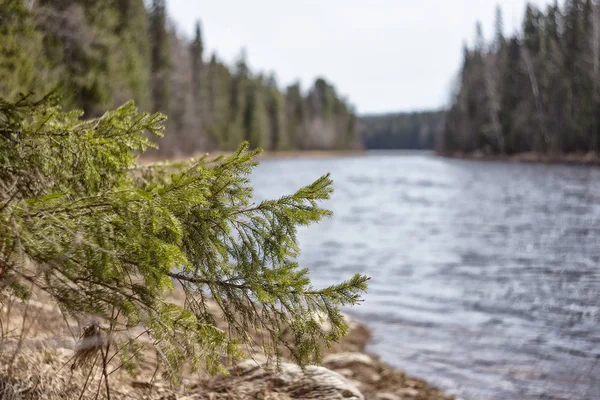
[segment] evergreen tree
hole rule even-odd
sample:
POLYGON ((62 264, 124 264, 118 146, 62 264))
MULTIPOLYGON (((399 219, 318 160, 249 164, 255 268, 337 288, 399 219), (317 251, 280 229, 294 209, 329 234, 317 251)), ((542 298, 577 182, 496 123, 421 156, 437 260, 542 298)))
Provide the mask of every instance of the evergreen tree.
POLYGON ((546 142, 548 151, 552 153, 556 153, 562 150, 561 138, 564 134, 564 121, 563 114, 564 104, 566 100, 566 86, 564 83, 564 56, 562 52, 561 37, 561 32, 562 16, 557 1, 553 4, 548 6, 544 17, 542 41, 542 53, 539 60, 538 66, 539 70, 542 100, 546 110, 546 114, 544 119, 547 132, 546 142))
POLYGON ((228 136, 230 121, 230 117, 232 114, 231 108, 232 78, 230 71, 226 66, 219 62, 214 53, 208 66, 207 97, 208 97, 207 130, 210 139, 218 149, 228 149, 228 136))
POLYGON ((84 323, 89 315, 95 316, 81 351, 75 354, 74 369, 101 356, 104 373, 116 354, 131 366, 140 361, 140 349, 134 345, 145 335, 155 348, 164 374, 176 382, 186 361, 193 369, 206 368, 211 374, 222 370, 221 356, 241 357, 245 346, 262 346, 267 355, 278 360, 285 348, 300 366, 319 361, 321 346, 337 340, 348 331, 338 306, 358 303, 368 278, 358 275, 345 282, 322 289, 313 289, 306 269, 301 269, 296 260, 299 252, 296 231, 299 226, 312 224, 332 214, 317 203, 330 197, 332 183, 328 174, 290 195, 253 204, 249 177, 259 151, 249 151, 244 143, 230 158, 201 159, 192 164, 142 167, 136 163, 137 155, 153 145, 145 133, 160 135, 164 118, 160 115, 139 114, 131 102, 92 120, 81 121, 77 112, 65 113, 48 99, 36 103, 24 98, 12 103, 0 99, 0 306, 17 297, 26 302, 34 288, 46 293, 67 317, 84 323), (167 296, 178 284, 182 289, 186 300, 178 305, 167 296), (260 330, 265 336, 264 343, 254 343, 249 331, 260 330), (227 329, 217 329, 216 317, 225 318, 227 329), (288 342, 282 334, 285 329, 292 333, 288 342), (135 328, 139 335, 131 336, 125 332, 135 328), (209 306, 208 298, 218 306, 216 311, 209 306), (326 332, 323 321, 332 326, 326 332))
POLYGON ((520 127, 515 123, 516 119, 516 114, 518 111, 522 94, 522 90, 525 86, 526 79, 520 69, 521 61, 521 47, 518 38, 514 37, 509 40, 506 60, 506 64, 503 69, 502 85, 503 89, 500 116, 503 131, 505 135, 505 151, 509 154, 524 150, 519 142, 521 138, 520 133, 520 127))
POLYGON ((505 42, 504 31, 504 20, 502 10, 498 4, 496 8, 495 21, 495 25, 494 48, 495 51, 500 51, 503 47, 505 42))
POLYGON ((560 14, 560 10, 556 2, 552 5, 548 6, 545 18, 544 31, 544 36, 546 45, 545 47, 547 51, 550 47, 550 43, 554 43, 558 44, 560 40, 559 23, 560 14))
POLYGON ((21 0, 0 0, 0 92, 10 99, 14 99, 20 93, 27 93, 33 90, 48 87, 49 82, 43 82, 50 77, 44 75, 46 67, 42 47, 42 37, 35 27, 31 12, 21 0))
POLYGON ((575 151, 583 147, 582 143, 585 139, 586 121, 583 117, 584 111, 582 107, 588 100, 587 95, 589 83, 583 61, 586 49, 584 8, 583 0, 567 0, 565 7, 563 40, 564 58, 564 83, 566 95, 573 100, 565 103, 562 112, 565 118, 565 124, 562 142, 567 151, 575 151))
POLYGON ((198 120, 192 91, 190 87, 190 83, 192 78, 191 63, 191 59, 188 46, 178 38, 174 29, 168 29, 168 43, 170 69, 169 67, 169 80, 168 84, 169 92, 169 107, 170 113, 166 128, 168 134, 166 138, 166 144, 169 144, 169 155, 175 155, 178 157, 182 154, 188 153, 189 149, 200 148, 202 143, 198 130, 198 120))
POLYGON ((190 44, 191 72, 191 82, 192 100, 194 104, 194 111, 197 117, 195 133, 199 135, 202 134, 205 96, 204 71, 203 51, 204 49, 202 38, 200 21, 197 21, 196 24, 194 41, 190 44))
POLYGON ((323 78, 319 78, 315 81, 313 89, 311 93, 314 100, 310 103, 314 114, 320 114, 327 119, 331 118, 335 111, 334 109, 336 101, 336 95, 333 89, 323 78))
POLYGON ((152 88, 153 110, 167 113, 169 112, 169 77, 170 73, 169 52, 168 44, 169 40, 167 28, 165 0, 153 0, 150 16, 151 60, 152 88))
POLYGON ((230 102, 230 123, 226 133, 226 149, 232 149, 238 143, 246 137, 247 127, 247 121, 246 116, 247 112, 248 88, 250 80, 248 67, 247 67, 245 50, 242 50, 238 59, 232 79, 230 102))
POLYGON ((285 124, 286 123, 285 106, 285 99, 278 88, 274 76, 271 76, 267 83, 266 89, 265 100, 269 121, 271 150, 290 150, 291 144, 285 124))
POLYGON ((477 21, 476 24, 475 37, 474 39, 475 47, 474 51, 476 55, 483 55, 483 54, 486 50, 485 38, 484 36, 483 29, 481 21, 477 21))
POLYGON ((261 79, 254 79, 249 82, 247 90, 246 108, 244 115, 244 123, 245 139, 249 142, 252 147, 270 148, 270 132, 269 123, 261 79))
POLYGON ((126 78, 126 93, 116 97, 124 101, 132 98, 144 109, 149 109, 152 103, 150 96, 150 67, 151 63, 150 52, 150 43, 148 35, 149 26, 148 21, 148 14, 143 0, 116 0, 116 5, 119 15, 116 32, 119 39, 119 50, 123 73, 126 78))
POLYGON ((529 3, 526 8, 525 19, 523 29, 523 36, 524 46, 531 52, 535 55, 541 50, 540 14, 536 8, 529 3))
POLYGON ((304 125, 306 120, 306 112, 303 98, 300 89, 300 85, 297 83, 287 87, 285 103, 286 103, 286 118, 287 136, 292 142, 295 148, 304 149, 306 148, 306 142, 304 125))
POLYGON ((87 2, 83 0, 64 0, 56 2, 45 0, 40 0, 37 6, 39 28, 44 34, 44 48, 50 64, 58 66, 59 84, 64 103, 69 108, 81 107, 88 117, 98 115, 105 109, 113 105, 117 88, 125 86, 121 66, 120 42, 116 34, 118 23, 118 12, 108 2, 87 2))

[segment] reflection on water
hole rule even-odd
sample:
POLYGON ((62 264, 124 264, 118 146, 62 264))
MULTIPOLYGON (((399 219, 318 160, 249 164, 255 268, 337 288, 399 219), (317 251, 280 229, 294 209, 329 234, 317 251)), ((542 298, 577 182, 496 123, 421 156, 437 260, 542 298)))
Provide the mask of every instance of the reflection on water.
POLYGON ((365 304, 347 311, 373 328, 375 335, 371 350, 388 362, 468 399, 506 399, 529 398, 558 399, 600 399, 600 267, 600 169, 592 168, 447 160, 425 153, 370 153, 358 158, 264 160, 254 175, 258 199, 285 194, 327 172, 333 175, 336 192, 328 205, 336 216, 301 232, 302 264, 310 268, 315 285, 327 285, 358 271, 372 276, 365 304))

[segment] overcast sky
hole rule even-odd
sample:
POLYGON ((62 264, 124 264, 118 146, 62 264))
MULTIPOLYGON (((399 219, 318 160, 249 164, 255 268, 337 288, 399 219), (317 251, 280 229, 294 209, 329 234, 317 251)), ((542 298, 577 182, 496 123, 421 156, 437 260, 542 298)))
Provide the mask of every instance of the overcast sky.
MULTIPOLYGON (((475 22, 481 19, 487 38, 493 34, 495 7, 499 3, 504 11, 505 33, 511 33, 521 22, 527 0, 251 0, 167 0, 169 12, 183 34, 191 38, 196 18, 202 21, 204 42, 209 54, 215 50, 220 59, 230 64, 237 58, 242 47, 246 48, 249 64, 252 70, 275 71, 281 87, 300 79, 304 90, 319 76, 325 77, 362 113, 420 110, 440 107, 448 103, 451 85, 460 67, 463 41, 473 42, 475 22)), ((546 0, 531 0, 545 9, 546 0)))

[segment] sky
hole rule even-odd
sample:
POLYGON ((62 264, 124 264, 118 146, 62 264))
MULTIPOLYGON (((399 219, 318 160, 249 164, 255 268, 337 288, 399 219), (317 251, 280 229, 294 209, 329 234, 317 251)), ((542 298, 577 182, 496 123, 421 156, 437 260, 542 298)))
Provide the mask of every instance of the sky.
MULTIPOLYGON (((201 19, 204 44, 208 54, 215 52, 220 59, 231 65, 244 47, 246 51, 248 64, 253 71, 275 72, 281 88, 299 80, 304 91, 319 77, 324 77, 362 114, 402 111, 414 111, 441 108, 449 103, 451 90, 461 64, 463 42, 473 43, 476 20, 482 22, 486 37, 492 38, 496 5, 500 5, 503 11, 505 34, 511 34, 521 23, 527 0, 231 0, 167 0, 169 13, 183 36, 192 37, 196 20, 201 19)), ((548 0, 532 0, 531 2, 545 9, 548 0)))

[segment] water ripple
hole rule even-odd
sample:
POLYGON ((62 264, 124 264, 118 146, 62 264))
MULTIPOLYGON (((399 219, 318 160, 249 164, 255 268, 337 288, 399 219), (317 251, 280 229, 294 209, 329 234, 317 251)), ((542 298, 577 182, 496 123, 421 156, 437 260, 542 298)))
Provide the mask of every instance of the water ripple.
POLYGON ((326 172, 331 172, 337 189, 328 205, 336 215, 319 226, 300 229, 301 263, 310 268, 314 284, 321 287, 348 277, 355 271, 372 275, 370 290, 363 305, 347 311, 372 326, 375 335, 372 350, 394 365, 426 379, 466 399, 600 399, 600 331, 600 240, 600 169, 562 166, 533 165, 441 159, 426 153, 371 153, 363 157, 333 159, 269 160, 262 163, 253 177, 259 199, 287 194, 326 172))

